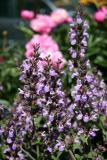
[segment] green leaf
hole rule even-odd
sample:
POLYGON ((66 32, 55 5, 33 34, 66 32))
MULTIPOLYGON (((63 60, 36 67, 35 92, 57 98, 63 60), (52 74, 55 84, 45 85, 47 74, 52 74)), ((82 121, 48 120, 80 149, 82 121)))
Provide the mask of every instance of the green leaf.
POLYGON ((80 136, 81 141, 84 143, 88 144, 88 136, 83 134, 83 135, 80 136))
POLYGON ((19 25, 21 26, 17 27, 24 33, 27 35, 32 37, 34 33, 33 32, 32 30, 24 26, 19 25))
POLYGON ((35 122, 36 126, 40 127, 41 126, 40 121, 41 123, 41 117, 35 117, 34 120, 34 124, 35 122))
POLYGON ((89 154, 88 152, 87 158, 93 158, 93 153, 91 151, 89 154))
POLYGON ((103 125, 105 123, 106 117, 103 115, 101 115, 100 117, 100 121, 102 122, 103 125))
POLYGON ((81 156, 77 154, 75 154, 75 156, 76 160, 82 160, 83 156, 81 156))
POLYGON ((73 144, 73 150, 75 151, 77 149, 81 150, 81 145, 79 144, 73 144))
POLYGON ((58 152, 57 159, 59 159, 62 153, 63 152, 58 152))
POLYGON ((0 104, 3 104, 5 106, 9 106, 10 105, 8 101, 0 99, 0 104))
POLYGON ((99 56, 98 55, 95 61, 95 63, 103 67, 107 67, 107 61, 103 58, 105 57, 99 56))

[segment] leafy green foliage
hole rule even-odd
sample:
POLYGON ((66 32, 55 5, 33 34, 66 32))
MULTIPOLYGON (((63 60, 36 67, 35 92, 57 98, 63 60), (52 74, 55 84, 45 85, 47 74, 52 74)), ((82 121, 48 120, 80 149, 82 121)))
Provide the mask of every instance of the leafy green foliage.
POLYGON ((106 39, 107 35, 107 27, 106 22, 99 24, 101 23, 94 22, 96 21, 92 18, 94 17, 88 17, 90 27, 89 32, 90 37, 89 39, 88 48, 88 52, 87 54, 93 64, 99 68, 103 72, 105 80, 107 81, 107 71, 106 73, 107 67, 107 37, 106 39))
POLYGON ((19 81, 19 71, 18 67, 22 60, 23 56, 23 50, 20 44, 15 44, 13 45, 8 47, 2 50, 0 50, 0 56, 3 56, 4 60, 1 64, 0 62, 0 83, 3 87, 3 89, 0 94, 0 102, 7 103, 8 103, 9 100, 10 104, 12 102, 16 95, 17 90, 19 87, 20 86, 19 81), (5 102, 4 100, 5 98, 5 102))

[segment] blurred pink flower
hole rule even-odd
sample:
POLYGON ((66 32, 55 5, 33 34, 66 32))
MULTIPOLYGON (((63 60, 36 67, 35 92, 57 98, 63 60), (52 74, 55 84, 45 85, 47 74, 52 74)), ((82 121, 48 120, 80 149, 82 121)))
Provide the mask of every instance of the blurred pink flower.
POLYGON ((20 17, 26 20, 32 20, 30 19, 34 18, 34 12, 32 11, 26 10, 22 10, 20 14, 22 16, 20 17))
POLYGON ((64 65, 66 61, 65 60, 62 54, 59 50, 58 44, 54 41, 52 37, 46 34, 42 34, 44 35, 34 35, 32 39, 27 43, 25 47, 26 47, 26 52, 25 54, 27 58, 28 58, 32 57, 33 51, 33 45, 40 44, 40 51, 41 55, 39 55, 43 58, 48 57, 46 56, 50 56, 51 60, 54 66, 55 64, 56 66, 56 62, 57 62, 59 58, 62 62, 60 66, 62 68, 64 65))
POLYGON ((107 14, 107 8, 105 7, 103 7, 97 11, 94 16, 95 20, 98 22, 104 22, 105 18, 106 20, 107 14))
POLYGON ((55 26, 55 24, 51 17, 47 15, 38 14, 35 19, 31 20, 30 26, 32 29, 33 30, 37 32, 44 33, 49 33, 55 26))
POLYGON ((107 7, 102 7, 101 9, 103 13, 107 16, 107 7))
POLYGON ((97 11, 94 16, 94 17, 97 22, 104 22, 106 16, 105 16, 104 12, 100 11, 97 11))
POLYGON ((56 24, 57 25, 58 25, 65 22, 71 22, 72 20, 72 19, 68 14, 68 12, 64 9, 60 8, 56 10, 51 13, 51 17, 56 24))

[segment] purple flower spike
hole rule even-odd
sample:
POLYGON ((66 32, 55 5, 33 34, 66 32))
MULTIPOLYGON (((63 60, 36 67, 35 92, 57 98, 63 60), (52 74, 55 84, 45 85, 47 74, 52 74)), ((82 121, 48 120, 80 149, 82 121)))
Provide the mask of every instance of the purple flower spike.
MULTIPOLYGON (((98 70, 97 72, 97 69, 92 70, 91 65, 89 59, 88 61, 86 55, 88 40, 89 36, 87 32, 87 31, 89 27, 87 22, 83 20, 83 16, 82 18, 79 12, 76 18, 72 23, 70 26, 70 38, 71 48, 69 49, 71 58, 72 59, 68 64, 68 69, 70 73, 71 71, 71 82, 74 82, 74 86, 72 83, 71 91, 70 89, 71 93, 72 101, 71 106, 75 106, 75 108, 69 108, 69 112, 71 113, 71 123, 73 119, 75 121, 74 122, 72 126, 77 130, 78 128, 83 131, 83 134, 88 134, 90 138, 92 136, 95 137, 98 130, 93 130, 99 118, 101 113, 107 112, 107 102, 106 98, 107 92, 107 88, 105 84, 102 80, 102 76, 98 70), (90 124, 92 128, 88 129, 88 124, 90 124), (73 40, 75 36, 76 40, 73 44, 73 40), (76 56, 74 53, 75 50, 76 56), (74 37, 72 36, 75 35, 74 37)), ((80 134, 79 130, 77 134, 80 134)), ((78 139, 79 141, 79 136, 78 139)))

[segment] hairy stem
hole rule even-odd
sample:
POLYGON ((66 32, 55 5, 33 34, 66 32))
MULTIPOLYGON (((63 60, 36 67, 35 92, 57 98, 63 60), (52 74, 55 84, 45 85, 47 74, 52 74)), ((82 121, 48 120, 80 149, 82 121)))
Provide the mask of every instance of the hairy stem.
POLYGON ((25 150, 22 148, 22 150, 31 160, 35 160, 30 154, 30 153, 25 150))
POLYGON ((69 151, 70 157, 73 159, 71 160, 76 160, 76 158, 75 158, 73 153, 70 149, 69 151))

